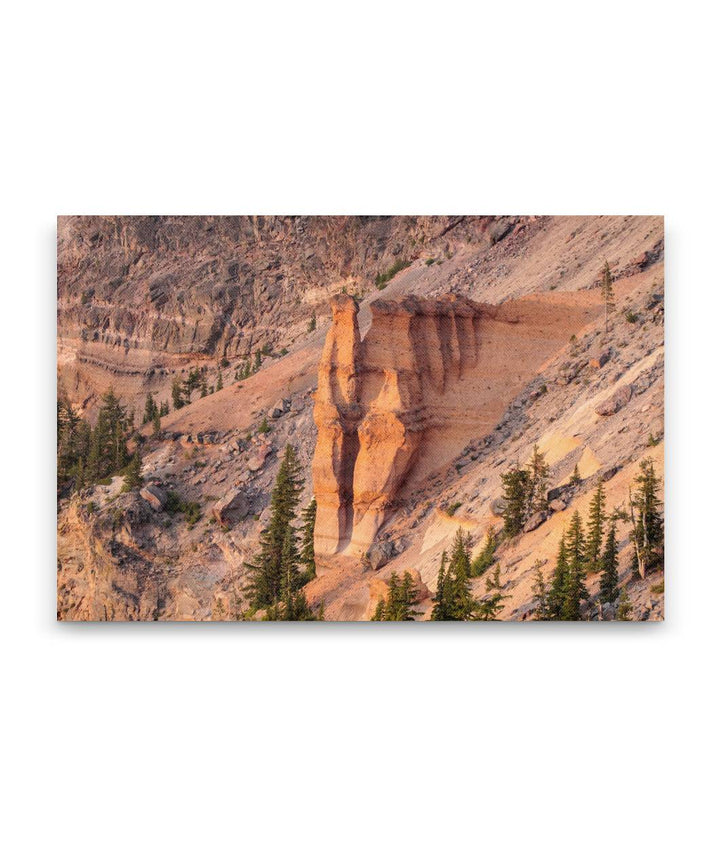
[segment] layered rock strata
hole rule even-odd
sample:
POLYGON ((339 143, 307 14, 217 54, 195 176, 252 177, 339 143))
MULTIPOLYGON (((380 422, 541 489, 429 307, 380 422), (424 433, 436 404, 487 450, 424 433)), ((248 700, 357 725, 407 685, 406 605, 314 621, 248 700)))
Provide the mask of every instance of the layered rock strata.
POLYGON ((319 432, 313 466, 314 486, 318 509, 315 532, 315 551, 320 560, 342 553, 363 556, 395 506, 423 448, 425 436, 457 416, 446 393, 477 365, 480 351, 480 323, 483 316, 493 314, 492 308, 452 294, 437 300, 408 297, 399 301, 377 300, 371 305, 372 325, 361 342, 355 300, 343 294, 332 301, 333 320, 320 362, 314 417, 319 432))

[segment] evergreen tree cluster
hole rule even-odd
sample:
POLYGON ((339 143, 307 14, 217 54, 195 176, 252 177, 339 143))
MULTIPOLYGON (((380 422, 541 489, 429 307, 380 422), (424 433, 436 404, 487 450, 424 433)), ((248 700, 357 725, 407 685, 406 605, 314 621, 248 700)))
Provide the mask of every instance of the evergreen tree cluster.
POLYGON ((600 604, 615 601, 618 596, 618 553, 617 530, 614 516, 609 519, 604 507, 606 498, 603 483, 599 482, 591 501, 586 529, 577 510, 573 515, 569 528, 562 535, 549 587, 547 587, 538 562, 534 580, 533 593, 537 603, 534 617, 538 620, 555 620, 576 621, 582 619, 584 604, 589 597, 586 585, 587 576, 600 573, 600 604), (608 521, 607 535, 603 538, 608 521))
POLYGON ((315 561, 312 543, 314 536, 314 514, 311 503, 302 514, 303 524, 299 532, 294 525, 304 483, 300 473, 300 465, 293 447, 287 445, 271 496, 271 514, 269 524, 260 534, 260 549, 251 562, 245 565, 251 571, 249 584, 246 590, 252 610, 265 609, 265 620, 312 620, 316 617, 308 605, 302 587, 315 576, 315 561))
POLYGON ((548 509, 547 493, 549 469, 544 456, 535 444, 531 460, 525 468, 514 466, 501 476, 505 507, 503 514, 505 533, 511 537, 520 533, 531 516, 537 513, 546 514, 548 509))
POLYGON ((387 599, 381 597, 371 620, 376 621, 412 621, 418 613, 412 608, 417 602, 418 594, 412 576, 409 572, 405 572, 402 581, 399 580, 397 574, 393 572, 388 583, 388 592, 387 599))
MULTIPOLYGON (((95 484, 113 474, 123 471, 132 461, 126 442, 134 432, 134 417, 110 388, 102 397, 97 419, 94 427, 76 413, 66 397, 62 396, 57 401, 57 465, 58 489, 69 486, 78 491, 95 484)), ((140 476, 140 457, 138 449, 132 462, 133 471, 129 481, 136 487, 140 476)))

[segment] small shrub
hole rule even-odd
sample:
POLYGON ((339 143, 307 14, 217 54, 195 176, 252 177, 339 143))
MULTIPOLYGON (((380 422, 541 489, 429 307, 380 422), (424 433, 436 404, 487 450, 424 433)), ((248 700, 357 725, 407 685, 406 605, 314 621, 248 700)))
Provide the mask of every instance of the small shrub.
POLYGON ((637 322, 639 318, 638 314, 632 311, 633 310, 628 310, 625 314, 625 319, 628 323, 633 324, 637 322))
POLYGON ((450 516, 454 516, 455 513, 462 504, 462 502, 458 501, 451 504, 446 507, 446 513, 450 516))
POLYGON ((378 273, 375 279, 375 285, 379 290, 383 290, 396 274, 409 266, 411 262, 404 260, 398 260, 384 273, 378 273))
POLYGON ((316 315, 313 311, 313 313, 310 320, 307 326, 307 332, 310 333, 314 332, 316 330, 317 322, 316 315))
POLYGON ((87 514, 91 515, 95 512, 97 508, 96 504, 92 501, 89 501, 85 506, 85 510, 87 514))
POLYGON ((651 593, 656 594, 664 594, 664 580, 657 584, 653 585, 650 589, 651 593))
POLYGON ((648 437, 647 446, 650 447, 654 447, 658 445, 660 441, 659 438, 655 437, 651 432, 648 437))
POLYGON ((265 435, 270 433, 271 429, 267 422, 267 418, 264 418, 261 424, 258 429, 258 433, 265 435))
POLYGON ((436 260, 435 258, 431 257, 425 260, 425 262, 426 266, 430 266, 434 264, 436 260))

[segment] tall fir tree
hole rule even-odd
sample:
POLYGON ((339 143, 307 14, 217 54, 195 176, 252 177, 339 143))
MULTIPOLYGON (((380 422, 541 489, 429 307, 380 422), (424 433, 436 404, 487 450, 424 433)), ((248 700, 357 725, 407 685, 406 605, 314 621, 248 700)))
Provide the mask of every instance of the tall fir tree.
POLYGON ((618 556, 617 529, 615 521, 611 519, 601 560, 602 571, 600 579, 599 597, 600 603, 613 603, 618 597, 618 556))
POLYGON ((300 551, 300 561, 305 567, 304 578, 308 581, 316 577, 316 571, 314 547, 314 535, 317 506, 315 498, 313 498, 306 508, 302 512, 301 516, 302 524, 302 539, 300 551))
POLYGON ((497 545, 497 538, 493 528, 489 527, 486 533, 486 537, 481 552, 471 562, 470 576, 473 577, 481 576, 492 565, 495 560, 495 552, 497 545))
POLYGON ((585 584, 585 541, 579 512, 575 510, 568 530, 566 540, 568 563, 568 571, 563 592, 563 602, 560 616, 562 620, 571 621, 581 620, 581 602, 589 596, 585 584))
POLYGON ((173 408, 176 410, 183 408, 186 403, 181 382, 178 378, 173 380, 171 390, 171 396, 173 408))
MULTIPOLYGON (((260 534, 260 548, 252 562, 245 564, 251 572, 247 590, 252 608, 265 608, 276 604, 280 598, 283 584, 283 569, 288 563, 283 564, 283 552, 289 531, 294 539, 296 534, 292 523, 295 517, 299 500, 303 485, 298 459, 292 446, 287 445, 285 451, 271 496, 271 512, 269 524, 260 534)), ((299 587, 299 580, 295 580, 294 586, 299 587)))
POLYGON ((123 482, 122 492, 128 492, 139 488, 143 483, 141 472, 142 463, 139 449, 136 449, 126 469, 123 482))
POLYGON ((431 615, 431 620, 448 620, 447 609, 447 603, 448 595, 446 577, 447 553, 443 551, 437 580, 435 596, 433 598, 433 607, 431 615))
POLYGON ((505 533, 511 537, 520 533, 526 520, 527 508, 527 501, 530 480, 529 472, 516 466, 501 475, 503 487, 503 498, 505 505, 503 516, 505 533))
POLYGON ((539 451, 539 447, 535 443, 533 453, 528 468, 527 504, 526 517, 536 513, 546 514, 548 510, 547 488, 549 473, 549 467, 546 462, 544 454, 539 451))
POLYGON ((652 459, 647 458, 640 462, 640 471, 635 480, 635 490, 630 492, 630 510, 632 523, 631 538, 634 547, 633 566, 643 579, 649 570, 662 563, 664 556, 664 543, 663 520, 660 512, 659 481, 656 475, 652 459))
POLYGON ((566 536, 564 532, 561 537, 550 587, 548 595, 548 607, 549 617, 553 620, 560 620, 562 615, 562 609, 569 570, 566 543, 566 536))
POLYGON ((607 517, 605 513, 605 493, 602 480, 600 481, 590 502, 588 524, 586 548, 586 566, 589 574, 595 574, 601 570, 601 556, 605 521, 607 517))

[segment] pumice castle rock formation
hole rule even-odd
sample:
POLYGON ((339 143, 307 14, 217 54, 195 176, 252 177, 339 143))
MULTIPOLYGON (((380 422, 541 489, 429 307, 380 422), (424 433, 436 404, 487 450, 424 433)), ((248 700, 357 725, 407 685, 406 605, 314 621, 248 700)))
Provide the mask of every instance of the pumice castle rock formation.
POLYGON ((504 620, 548 619, 550 607, 537 592, 554 586, 551 620, 661 620, 664 606, 662 519, 651 520, 652 548, 639 557, 634 538, 642 485, 653 488, 648 507, 661 507, 664 466, 664 226, 661 217, 440 216, 436 217, 71 217, 58 220, 57 364, 58 507, 57 615, 60 620, 504 620), (575 564, 584 585, 569 586, 558 557, 563 543, 579 530, 592 549, 575 564), (597 544, 607 559, 611 520, 615 525, 617 585, 598 567, 597 544))
POLYGON ((315 550, 318 566, 339 552, 361 557, 371 545, 422 453, 424 434, 467 420, 467 413, 453 405, 452 388, 467 377, 479 363, 482 317, 497 317, 492 308, 452 294, 439 299, 424 299, 410 296, 398 301, 377 299, 370 306, 373 321, 363 341, 360 336, 357 301, 345 294, 332 299, 332 321, 318 369, 318 384, 314 413, 318 436, 313 466, 314 491, 318 507, 315 530, 315 550))

